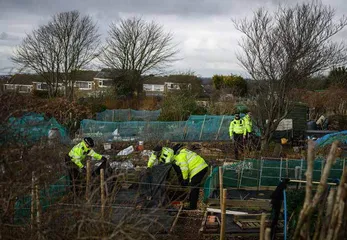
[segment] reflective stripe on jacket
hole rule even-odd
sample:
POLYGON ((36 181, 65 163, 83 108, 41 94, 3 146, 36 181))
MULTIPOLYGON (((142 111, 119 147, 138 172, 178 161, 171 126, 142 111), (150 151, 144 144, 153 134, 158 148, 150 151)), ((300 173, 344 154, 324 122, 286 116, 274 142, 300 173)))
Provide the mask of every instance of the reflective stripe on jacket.
POLYGON ((159 158, 159 162, 158 162, 157 156, 153 153, 151 155, 148 162, 147 167, 152 167, 153 165, 157 165, 160 161, 160 163, 170 163, 172 162, 174 157, 174 153, 173 149, 167 147, 163 147, 161 153, 161 154, 159 158))
POLYGON ((87 147, 84 141, 83 141, 78 144, 74 146, 71 150, 68 155, 69 155, 72 161, 73 162, 80 168, 82 168, 84 166, 82 162, 85 158, 86 156, 90 156, 98 160, 101 160, 102 156, 90 148, 87 147))
POLYGON ((180 167, 182 174, 183 179, 186 180, 189 178, 190 182, 195 175, 208 166, 204 159, 196 153, 186 149, 182 149, 175 157, 175 164, 180 167))
POLYGON ((243 118, 247 134, 248 133, 252 132, 252 121, 249 115, 248 114, 243 118))
POLYGON ((240 119, 240 120, 233 119, 235 120, 231 121, 229 128, 229 133, 231 138, 233 135, 233 133, 246 135, 246 129, 244 123, 244 121, 240 119))

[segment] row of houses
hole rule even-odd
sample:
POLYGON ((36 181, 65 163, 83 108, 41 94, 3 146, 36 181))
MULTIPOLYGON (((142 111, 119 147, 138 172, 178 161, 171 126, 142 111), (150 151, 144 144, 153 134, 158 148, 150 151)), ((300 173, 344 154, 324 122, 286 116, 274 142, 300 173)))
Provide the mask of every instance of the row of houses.
MULTIPOLYGON (((101 71, 80 71, 74 75, 74 86, 77 91, 83 95, 89 95, 104 91, 112 86, 114 81, 115 72, 113 70, 112 75, 110 71, 106 69, 102 69, 101 71)), ((34 91, 47 91, 48 85, 44 79, 44 78, 36 74, 17 74, 11 75, 0 76, 0 79, 2 90, 6 92, 12 92, 14 91, 25 94, 31 93, 34 91)), ((180 84, 185 82, 187 79, 178 79, 171 76, 158 77, 154 76, 148 76, 144 78, 143 89, 147 96, 161 96, 167 91, 177 90, 180 89, 180 84)), ((63 89, 63 83, 58 83, 58 88, 63 89)))

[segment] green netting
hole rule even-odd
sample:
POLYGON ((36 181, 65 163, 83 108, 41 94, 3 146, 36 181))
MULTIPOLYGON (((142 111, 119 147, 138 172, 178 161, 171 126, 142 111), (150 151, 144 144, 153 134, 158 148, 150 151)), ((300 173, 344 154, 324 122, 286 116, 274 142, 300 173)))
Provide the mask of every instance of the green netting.
POLYGON ((43 114, 29 113, 17 118, 13 117, 9 119, 8 123, 0 129, 2 133, 0 140, 0 145, 13 142, 22 144, 26 145, 30 145, 41 140, 43 138, 47 138, 50 129, 55 128, 59 131, 61 137, 60 140, 65 143, 70 141, 67 130, 61 125, 57 122, 55 118, 46 119, 43 114))
MULTIPOLYGON (((39 190, 39 197, 40 209, 44 212, 50 206, 62 198, 67 193, 69 184, 69 179, 67 176, 63 176, 59 179, 53 184, 50 185, 46 188, 39 190)), ((17 224, 21 224, 30 221, 31 211, 31 199, 32 199, 31 195, 25 195, 27 196, 18 197, 15 203, 15 207, 14 222, 17 224)))
MULTIPOLYGON (((250 187, 277 186, 280 181, 284 178, 305 180, 305 173, 307 169, 307 164, 306 160, 300 159, 287 159, 264 158, 260 159, 249 159, 226 166, 223 167, 223 187, 232 187, 236 188, 250 187)), ((215 167, 209 177, 205 180, 204 191, 204 198, 205 202, 208 198, 212 198, 216 196, 215 192, 219 189, 219 176, 218 167, 215 167)), ((346 159, 337 159, 331 169, 328 180, 331 181, 335 181, 341 177, 343 168, 345 165, 346 159)), ((314 162, 313 181, 319 181, 321 176, 322 170, 326 161, 324 158, 317 158, 314 162)))
POLYGON ((97 112, 96 120, 101 121, 115 122, 118 121, 156 121, 158 118, 160 114, 161 110, 151 111, 142 110, 122 109, 116 109, 112 110, 106 110, 102 112, 98 113, 97 112))
MULTIPOLYGON (((81 129, 84 136, 90 136, 104 140, 112 141, 141 140, 160 140, 183 141, 195 141, 199 140, 203 141, 218 140, 230 140, 229 133, 229 127, 230 123, 234 118, 234 116, 193 115, 186 121, 163 122, 157 121, 136 121, 118 122, 98 121, 85 119, 81 121, 81 129), (115 137, 115 130, 119 135, 115 137)), ((259 137, 259 130, 255 130, 255 132, 259 137)))

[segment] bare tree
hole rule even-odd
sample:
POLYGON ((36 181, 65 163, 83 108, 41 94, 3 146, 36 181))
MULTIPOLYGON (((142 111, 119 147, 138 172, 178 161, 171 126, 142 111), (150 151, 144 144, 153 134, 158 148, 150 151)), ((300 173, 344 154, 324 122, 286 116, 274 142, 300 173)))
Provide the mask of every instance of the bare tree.
POLYGON ((42 76, 47 83, 50 96, 56 96, 59 88, 58 83, 62 82, 65 88, 65 96, 73 98, 74 75, 96 57, 98 53, 99 37, 97 33, 97 28, 90 16, 81 16, 78 11, 71 11, 57 14, 53 16, 51 21, 35 30, 24 39, 22 43, 15 52, 12 60, 16 63, 33 71, 42 76))
POLYGON ((110 68, 120 70, 124 70, 135 75, 137 83, 136 89, 139 93, 141 84, 141 75, 145 73, 158 71, 162 70, 176 60, 175 57, 178 52, 176 46, 173 42, 173 37, 171 33, 165 33, 163 27, 154 22, 146 22, 140 18, 133 17, 135 18, 123 19, 117 24, 111 24, 109 32, 109 36, 107 40, 107 44, 100 59, 104 64, 110 68))
POLYGON ((334 22, 334 10, 316 1, 309 3, 298 4, 293 7, 279 7, 277 11, 271 14, 263 9, 260 9, 254 13, 253 19, 233 20, 234 24, 237 30, 245 35, 240 44, 243 53, 238 54, 238 59, 242 65, 256 82, 256 86, 255 91, 250 94, 255 98, 254 115, 258 124, 262 130, 262 149, 266 148, 268 143, 281 120, 285 118, 291 108, 291 89, 299 82, 316 73, 324 71, 334 65, 339 65, 346 61, 346 49, 343 43, 335 43, 330 39, 347 25, 347 20, 344 16, 338 22, 334 22))

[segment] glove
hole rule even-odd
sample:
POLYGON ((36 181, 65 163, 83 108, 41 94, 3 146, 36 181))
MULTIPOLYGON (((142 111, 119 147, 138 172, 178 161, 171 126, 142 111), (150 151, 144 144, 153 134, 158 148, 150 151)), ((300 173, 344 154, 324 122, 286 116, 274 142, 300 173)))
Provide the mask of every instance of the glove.
POLYGON ((189 182, 189 181, 187 178, 185 181, 184 179, 181 183, 182 186, 188 186, 189 182))
POLYGON ((81 167, 83 168, 79 168, 79 173, 80 173, 85 175, 87 171, 86 168, 86 166, 81 167))

